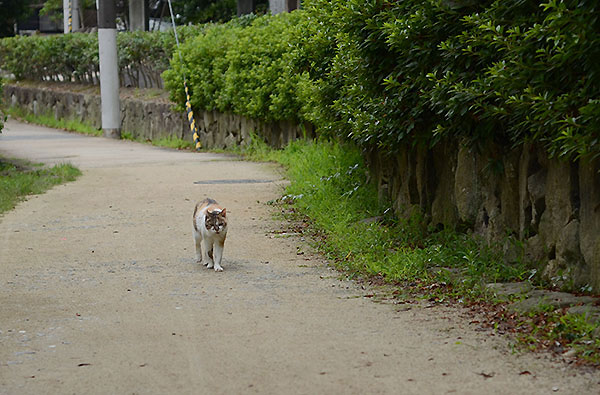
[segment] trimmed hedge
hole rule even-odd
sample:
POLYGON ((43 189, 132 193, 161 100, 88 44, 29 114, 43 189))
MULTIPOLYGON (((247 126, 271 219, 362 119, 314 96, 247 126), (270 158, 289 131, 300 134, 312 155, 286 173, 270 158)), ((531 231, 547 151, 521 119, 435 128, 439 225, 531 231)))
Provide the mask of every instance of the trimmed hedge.
MULTIPOLYGON (((0 68, 13 74, 17 80, 45 81, 64 81, 97 84, 99 69, 98 34, 74 33, 72 34, 45 36, 19 36, 0 39, 0 68)), ((127 82, 133 86, 155 87, 163 85, 159 75, 168 67, 170 58, 175 46, 175 40, 172 32, 122 32, 117 35, 117 44, 121 84, 127 82)), ((204 26, 185 26, 177 29, 181 40, 197 35, 204 26)))
POLYGON ((182 47, 183 65, 177 53, 173 57, 170 68, 163 73, 166 87, 171 91, 172 98, 183 107, 185 103, 185 95, 183 91, 183 75, 188 79, 193 107, 208 110, 228 111, 258 119, 271 120, 299 120, 299 102, 296 96, 297 76, 287 55, 293 41, 296 28, 302 22, 303 13, 287 13, 274 16, 257 17, 252 15, 236 19, 226 24, 207 26, 202 34, 188 41, 182 47))
MULTIPOLYGON (((536 140, 547 147, 549 154, 570 159, 600 156, 600 100, 600 25, 597 2, 592 0, 554 0, 541 4, 527 0, 457 1, 310 0, 304 3, 305 9, 288 14, 256 18, 246 27, 233 23, 212 26, 186 44, 183 68, 189 76, 193 105, 199 108, 233 112, 261 119, 287 119, 313 122, 322 133, 341 135, 365 147, 378 147, 393 151, 406 143, 432 145, 444 138, 466 137, 476 144, 491 140, 504 145, 516 145, 536 140)), ((182 104, 181 63, 176 56, 164 77, 174 99, 182 104)))
MULTIPOLYGON (((225 23, 181 27, 183 62, 174 50, 173 33, 119 33, 119 57, 123 75, 130 73, 129 80, 136 79, 136 69, 153 82, 160 71, 173 99, 184 108, 183 75, 187 76, 194 108, 229 112, 266 120, 288 120, 313 123, 322 134, 338 135, 369 149, 375 147, 392 152, 407 144, 432 146, 444 138, 467 138, 475 145, 492 141, 507 146, 533 141, 543 144, 551 155, 572 159, 600 157, 600 52, 600 14, 596 0, 549 0, 545 3, 525 0, 424 0, 306 0, 303 10, 272 16, 248 16, 225 23), (170 68, 164 61, 172 54, 170 68)), ((50 37, 19 37, 0 40, 0 68, 7 69, 20 79, 94 81, 98 67, 96 35, 73 34, 50 37)))

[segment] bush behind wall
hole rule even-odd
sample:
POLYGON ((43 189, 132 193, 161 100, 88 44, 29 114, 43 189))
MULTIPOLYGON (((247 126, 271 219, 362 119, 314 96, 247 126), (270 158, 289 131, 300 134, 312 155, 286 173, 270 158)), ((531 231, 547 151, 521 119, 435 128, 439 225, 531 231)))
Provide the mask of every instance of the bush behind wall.
POLYGON ((246 25, 235 22, 211 26, 185 44, 183 66, 176 55, 164 77, 176 101, 183 103, 181 70, 189 76, 193 105, 202 108, 233 112, 256 118, 297 120, 313 122, 321 132, 339 135, 367 148, 377 147, 393 152, 406 144, 432 146, 444 138, 466 138, 475 146, 492 142, 513 147, 533 140, 543 145, 550 155, 570 159, 600 156, 600 64, 594 60, 600 56, 600 22, 595 1, 553 1, 542 3, 520 0, 486 1, 481 2, 349 0, 309 0, 303 10, 287 14, 254 18, 246 25))

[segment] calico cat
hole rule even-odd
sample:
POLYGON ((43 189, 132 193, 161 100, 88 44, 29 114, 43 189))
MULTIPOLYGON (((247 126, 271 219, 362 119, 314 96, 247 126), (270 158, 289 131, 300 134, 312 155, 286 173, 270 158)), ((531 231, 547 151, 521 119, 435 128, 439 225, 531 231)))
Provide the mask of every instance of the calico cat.
POLYGON ((221 265, 223 250, 227 232, 227 226, 226 209, 219 206, 215 200, 207 198, 196 204, 194 211, 193 220, 194 236, 197 262, 202 264, 217 271, 224 271, 221 265))

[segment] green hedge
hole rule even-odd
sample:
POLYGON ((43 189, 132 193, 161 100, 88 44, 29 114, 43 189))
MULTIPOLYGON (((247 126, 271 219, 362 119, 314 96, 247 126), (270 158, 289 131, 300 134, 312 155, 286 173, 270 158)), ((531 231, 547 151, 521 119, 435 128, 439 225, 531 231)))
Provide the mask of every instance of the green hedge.
MULTIPOLYGON (((308 0, 303 10, 281 15, 256 18, 247 26, 231 23, 213 26, 186 44, 183 68, 189 76, 193 105, 198 108, 230 111, 256 118, 310 121, 323 133, 338 134, 365 147, 382 147, 392 152, 403 144, 434 144, 444 138, 465 137, 476 143, 492 140, 505 145, 516 145, 535 140, 546 146, 550 154, 567 158, 596 157, 600 154, 599 134, 600 96, 600 23, 597 2, 592 0, 551 1, 543 4, 527 0, 467 1, 308 0)), ((176 56, 164 77, 174 99, 182 104, 181 63, 176 56)))
POLYGON ((297 13, 287 13, 271 16, 238 18, 226 24, 206 26, 204 33, 188 41, 182 47, 183 65, 178 55, 174 55, 170 67, 163 75, 167 89, 171 90, 173 99, 183 107, 185 100, 183 89, 183 75, 189 80, 192 107, 210 110, 229 111, 255 118, 270 120, 281 119, 298 120, 299 104, 296 94, 297 76, 287 56, 296 28, 301 22, 303 14, 297 13))
MULTIPOLYGON (((0 39, 0 68, 13 74, 17 80, 45 81, 70 81, 82 83, 98 83, 99 62, 97 34, 73 33, 73 34, 45 36, 19 36, 0 39)), ((143 86, 157 86, 161 84, 160 75, 168 66, 171 55, 175 46, 175 40, 172 32, 122 32, 117 35, 117 42, 121 82, 128 81, 134 86, 139 86, 140 78, 145 80, 143 86)), ((204 26, 186 26, 177 29, 181 41, 200 33, 204 26)))
MULTIPOLYGON (((393 152, 404 144, 434 145, 443 138, 468 138, 475 144, 493 141, 508 146, 533 141, 543 144, 550 154, 570 159, 600 156, 600 47, 600 15, 596 0, 553 0, 543 3, 530 0, 425 0, 305 0, 303 10, 272 16, 237 18, 225 24, 211 24, 181 28, 183 62, 175 52, 172 33, 119 33, 119 60, 123 74, 139 69, 152 80, 164 69, 163 77, 173 99, 184 108, 183 75, 187 75, 194 108, 227 111, 265 120, 289 120, 313 123, 321 133, 341 136, 367 148, 378 147, 393 152), (172 54, 170 68, 165 61, 172 54)), ((9 70, 19 78, 93 80, 98 67, 96 35, 73 34, 65 36, 4 39, 0 41, 0 68, 9 70)))

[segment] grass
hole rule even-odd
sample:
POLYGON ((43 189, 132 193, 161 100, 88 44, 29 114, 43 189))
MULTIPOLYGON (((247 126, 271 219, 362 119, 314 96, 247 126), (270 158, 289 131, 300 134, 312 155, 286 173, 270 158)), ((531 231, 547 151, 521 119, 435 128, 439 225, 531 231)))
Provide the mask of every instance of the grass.
MULTIPOLYGON (((54 128, 67 130, 83 134, 94 136, 102 136, 103 133, 101 129, 97 129, 87 123, 71 119, 56 119, 51 113, 34 115, 26 109, 17 106, 13 106, 6 111, 8 115, 25 121, 30 123, 42 125, 54 128)), ((181 150, 188 149, 194 149, 195 145, 193 142, 170 136, 163 138, 154 140, 139 138, 135 138, 131 132, 123 131, 121 135, 121 139, 144 143, 148 143, 156 146, 181 150)))
POLYGON ((125 140, 135 141, 142 143, 147 143, 151 144, 155 146, 174 149, 181 150, 193 150, 195 146, 194 142, 171 136, 166 137, 154 140, 139 138, 135 138, 131 133, 127 132, 121 132, 121 138, 125 140))
POLYGON ((30 123, 38 124, 54 128, 75 131, 79 133, 95 136, 102 136, 102 130, 95 128, 89 124, 72 119, 56 119, 53 114, 49 113, 41 114, 36 115, 23 108, 15 106, 12 106, 6 110, 7 115, 18 118, 30 123))
POLYGON ((236 151, 251 160, 279 162, 286 168, 288 177, 291 182, 282 198, 272 204, 281 205, 288 219, 296 220, 298 232, 310 232, 317 248, 327 256, 334 265, 348 277, 392 285, 394 298, 425 298, 433 302, 449 301, 464 304, 487 317, 486 325, 491 329, 513 334, 521 348, 539 350, 545 349, 560 353, 571 348, 580 360, 600 365, 599 324, 589 321, 581 314, 569 314, 563 309, 542 311, 530 314, 518 314, 506 309, 506 300, 499 299, 486 290, 486 283, 521 281, 530 279, 532 271, 524 262, 505 263, 501 245, 490 245, 471 234, 460 233, 454 230, 428 228, 418 213, 406 219, 398 219, 393 215, 389 202, 380 201, 375 186, 367 182, 367 172, 359 150, 349 145, 326 141, 295 141, 282 150, 273 150, 255 136, 251 144, 236 151))
POLYGON ((538 336, 525 335, 521 334, 517 336, 518 340, 523 344, 533 350, 544 349, 571 349, 583 359, 596 364, 600 363, 600 339, 597 338, 596 332, 599 327, 598 323, 590 322, 583 314, 555 314, 553 310, 545 312, 541 312, 529 315, 526 319, 524 325, 528 326, 525 333, 532 332, 538 336))
POLYGON ((27 196, 43 193, 52 187, 56 185, 75 180, 81 173, 78 169, 69 164, 63 164, 57 165, 51 168, 42 168, 41 165, 33 165, 29 163, 12 161, 0 158, 0 214, 12 209, 27 196))
POLYGON ((318 236, 320 249, 342 269, 351 276, 378 276, 391 283, 404 282, 417 282, 423 287, 443 283, 446 292, 453 292, 462 297, 469 296, 480 297, 484 292, 482 285, 489 282, 520 281, 529 273, 527 267, 521 263, 505 264, 499 250, 492 248, 468 235, 449 230, 427 229, 422 218, 417 214, 403 220, 395 217, 388 202, 380 202, 375 186, 366 182, 366 171, 360 151, 354 147, 325 141, 317 142, 296 141, 279 151, 271 150, 256 140, 240 152, 252 160, 273 160, 285 165, 291 183, 282 199, 284 203, 293 206, 294 211, 310 218, 311 227, 318 236))

